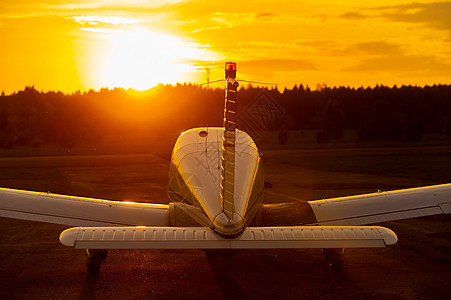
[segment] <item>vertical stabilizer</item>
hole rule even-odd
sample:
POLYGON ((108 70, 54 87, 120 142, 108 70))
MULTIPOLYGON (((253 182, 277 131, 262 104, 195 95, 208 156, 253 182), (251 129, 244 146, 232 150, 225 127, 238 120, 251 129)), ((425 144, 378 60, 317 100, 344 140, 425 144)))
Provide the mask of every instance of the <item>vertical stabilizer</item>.
POLYGON ((222 154, 221 177, 221 190, 220 195, 224 214, 230 219, 232 219, 234 210, 234 190, 235 168, 235 145, 236 123, 236 97, 238 82, 235 80, 236 76, 236 63, 226 63, 226 68, 225 68, 227 83, 225 99, 223 127, 222 154))

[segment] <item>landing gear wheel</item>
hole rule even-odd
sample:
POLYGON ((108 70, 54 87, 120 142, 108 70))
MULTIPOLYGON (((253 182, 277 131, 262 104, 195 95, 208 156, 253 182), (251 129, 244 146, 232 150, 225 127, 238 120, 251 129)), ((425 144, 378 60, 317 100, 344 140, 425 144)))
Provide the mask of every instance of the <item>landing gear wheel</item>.
POLYGON ((336 261, 334 262, 329 262, 329 270, 332 272, 341 272, 343 269, 343 261, 336 261))
POLYGON ((323 256, 325 257, 329 265, 329 268, 331 272, 338 272, 342 271, 344 263, 343 259, 344 255, 344 248, 325 248, 327 249, 322 249, 323 256))
POLYGON ((92 275, 96 275, 99 274, 102 262, 104 265, 108 253, 106 249, 86 249, 86 260, 87 272, 92 275))

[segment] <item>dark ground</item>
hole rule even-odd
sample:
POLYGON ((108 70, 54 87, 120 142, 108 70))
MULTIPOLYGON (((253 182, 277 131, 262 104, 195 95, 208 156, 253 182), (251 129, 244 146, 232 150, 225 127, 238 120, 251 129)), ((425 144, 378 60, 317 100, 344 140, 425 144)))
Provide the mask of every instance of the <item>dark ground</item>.
MULTIPOLYGON (((111 251, 99 277, 87 276, 83 251, 62 246, 57 239, 66 226, 0 218, 0 299, 90 299, 97 298, 130 299, 157 298, 161 299, 222 298, 270 299, 277 298, 316 299, 448 299, 451 291, 451 217, 446 215, 382 223, 397 233, 399 241, 396 245, 381 249, 346 249, 345 268, 342 273, 331 273, 319 250, 273 250, 265 252, 250 250, 239 253, 228 261, 221 257, 209 261, 201 250, 121 250, 111 251)), ((266 203, 306 200, 433 184, 451 182, 451 147, 415 147, 411 148, 362 148, 266 151, 263 157, 267 180, 274 186, 266 192, 266 203)), ((0 158, 0 186, 107 199, 167 203, 166 192, 169 162, 152 154, 136 155, 38 157, 0 158)))

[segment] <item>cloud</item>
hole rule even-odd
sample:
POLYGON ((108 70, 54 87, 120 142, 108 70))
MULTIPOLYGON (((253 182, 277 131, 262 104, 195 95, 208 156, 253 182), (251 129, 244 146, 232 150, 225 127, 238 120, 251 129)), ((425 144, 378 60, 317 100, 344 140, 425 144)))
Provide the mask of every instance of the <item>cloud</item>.
POLYGON ((365 19, 376 18, 383 18, 395 22, 399 22, 415 24, 426 26, 426 27, 441 30, 451 30, 451 1, 446 2, 424 3, 415 3, 390 6, 381 6, 372 8, 368 7, 351 11, 338 15, 338 19, 344 19, 350 21, 361 21, 365 19))
POLYGON ((296 15, 284 14, 279 14, 268 12, 260 12, 250 11, 246 12, 215 12, 210 15, 210 18, 202 19, 202 24, 206 27, 213 27, 204 25, 213 22, 222 26, 222 28, 227 28, 245 26, 252 26, 257 27, 262 24, 272 23, 278 25, 297 24, 301 23, 304 19, 300 16, 296 15))
POLYGON ((341 61, 347 61, 350 66, 342 67, 340 71, 356 73, 371 73, 386 72, 406 75, 425 76, 433 76, 451 75, 451 65, 448 61, 441 59, 437 56, 422 54, 412 54, 408 52, 409 48, 401 44, 391 43, 381 40, 377 41, 372 41, 352 43, 342 43, 330 41, 311 41, 299 42, 300 44, 312 47, 317 51, 321 51, 330 58, 333 54, 336 57, 342 57, 341 61))
POLYGON ((356 51, 366 55, 380 55, 384 56, 389 55, 397 55, 401 54, 402 50, 399 45, 393 44, 383 41, 372 41, 366 42, 356 43, 349 47, 349 52, 356 51))
POLYGON ((288 72, 293 71, 313 70, 317 70, 316 64, 309 60, 303 59, 270 59, 260 59, 239 61, 240 69, 244 70, 248 73, 252 73, 256 74, 268 72, 272 73, 276 69, 283 72, 288 71, 288 72))
POLYGON ((424 24, 424 25, 435 29, 444 30, 451 30, 451 2, 436 2, 438 3, 420 4, 416 3, 391 7, 382 7, 378 9, 382 11, 381 16, 392 21, 424 24))
POLYGON ((393 54, 397 54, 401 52, 401 46, 383 41, 351 42, 346 42, 334 40, 314 40, 312 41, 298 41, 297 44, 298 45, 311 50, 309 51, 317 55, 332 57, 364 56, 373 56, 393 54))
POLYGON ((343 71, 361 73, 367 73, 382 72, 403 74, 411 76, 413 75, 423 77, 432 76, 430 75, 439 76, 451 76, 451 64, 440 60, 433 56, 410 55, 401 53, 392 54, 363 59, 355 65, 341 69, 343 71))
POLYGON ((341 57, 351 55, 349 47, 345 44, 341 42, 333 40, 304 40, 302 41, 297 41, 296 44, 301 47, 300 50, 302 49, 303 52, 310 55, 322 56, 322 57, 326 56, 341 57))
POLYGON ((360 12, 358 12, 352 11, 354 12, 349 12, 339 15, 339 18, 347 19, 348 20, 361 20, 366 18, 368 17, 364 15, 360 12))
POLYGON ((321 56, 334 57, 363 56, 386 55, 389 53, 397 53, 401 50, 399 45, 391 44, 384 41, 373 41, 353 43, 333 40, 315 40, 311 41, 298 41, 296 44, 307 49, 303 52, 309 51, 307 52, 321 56))
POLYGON ((430 28, 442 30, 451 30, 451 2, 447 2, 423 3, 415 3, 390 6, 381 6, 373 8, 368 7, 357 10, 350 11, 339 15, 338 18, 353 21, 358 21, 371 18, 384 18, 394 22, 414 23, 426 26, 430 28))
POLYGON ((140 22, 136 19, 121 17, 114 16, 110 17, 103 17, 97 16, 93 15, 95 16, 78 16, 68 17, 68 19, 73 19, 74 21, 83 25, 89 24, 90 25, 97 25, 100 23, 110 24, 114 25, 125 24, 135 24, 140 22))
POLYGON ((276 18, 280 21, 280 16, 273 13, 259 13, 255 12, 237 13, 219 12, 215 12, 212 17, 212 20, 220 23, 225 24, 229 27, 245 24, 253 24, 257 22, 272 20, 276 18))
POLYGON ((278 15, 274 13, 270 13, 266 12, 267 13, 257 13, 255 17, 256 17, 256 19, 268 20, 271 19, 278 17, 278 15))
POLYGON ((124 10, 131 9, 135 10, 139 7, 143 9, 152 9, 161 7, 182 2, 188 1, 190 0, 154 0, 150 1, 144 0, 111 1, 109 0, 81 0, 77 1, 74 1, 61 4, 60 1, 53 1, 54 3, 45 3, 40 6, 46 9, 59 10, 77 10, 106 9, 117 9, 124 10))
POLYGON ((204 31, 213 30, 217 30, 223 28, 219 26, 212 26, 210 27, 206 27, 193 30, 188 33, 196 33, 204 31))
POLYGON ((113 29, 103 28, 95 28, 83 27, 79 29, 85 31, 97 33, 106 33, 110 34, 111 33, 116 33, 120 31, 118 31, 113 29))

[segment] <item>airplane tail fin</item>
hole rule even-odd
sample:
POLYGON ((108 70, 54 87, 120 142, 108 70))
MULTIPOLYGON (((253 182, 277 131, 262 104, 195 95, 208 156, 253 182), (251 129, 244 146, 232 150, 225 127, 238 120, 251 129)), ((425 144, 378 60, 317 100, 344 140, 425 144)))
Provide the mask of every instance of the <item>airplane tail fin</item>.
MULTIPOLYGON (((220 185, 221 189, 220 195, 224 213, 229 219, 233 219, 234 205, 234 191, 235 169, 235 146, 236 124, 236 96, 238 83, 234 78, 234 76, 227 76, 227 85, 225 97, 225 101, 223 125, 224 130, 222 144, 222 148, 221 181, 220 185)), ((227 69, 226 71, 226 77, 227 75, 227 69)))

